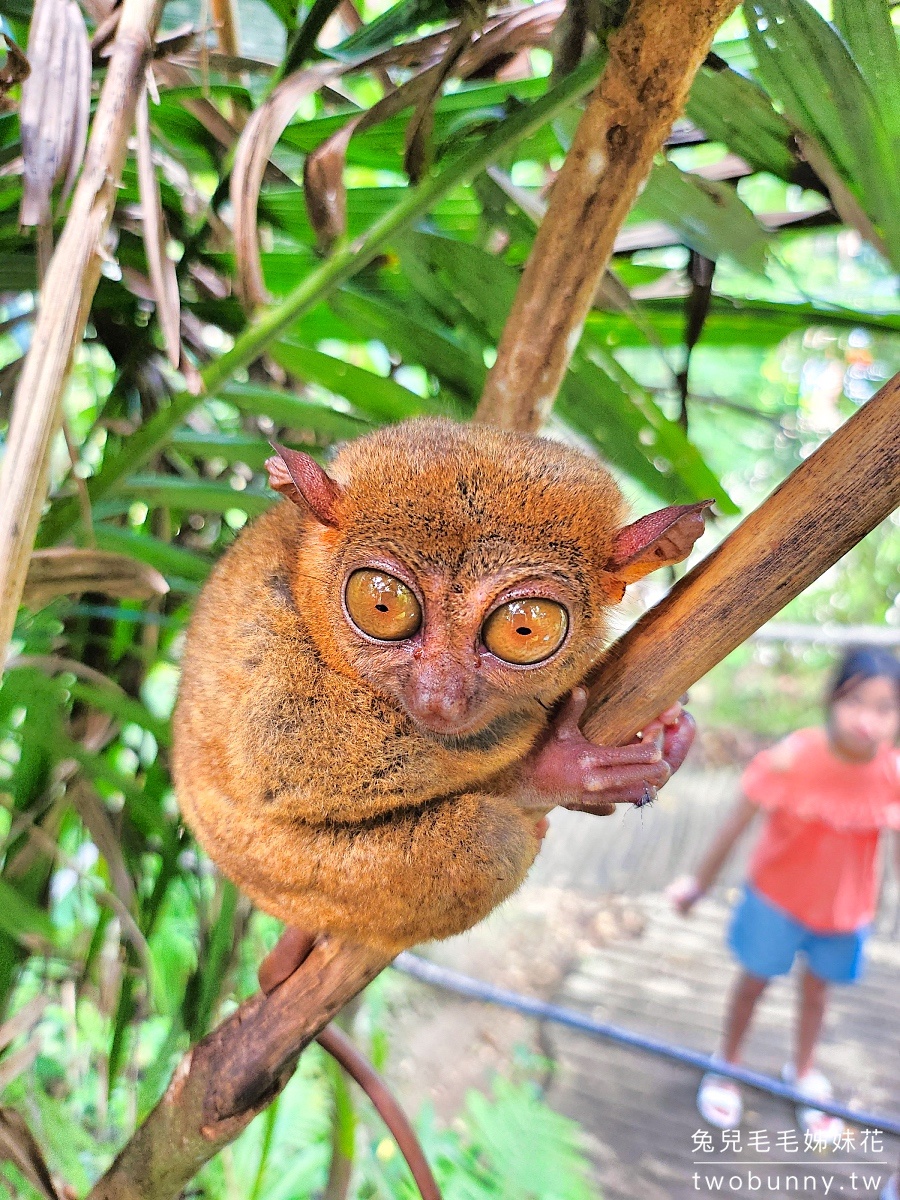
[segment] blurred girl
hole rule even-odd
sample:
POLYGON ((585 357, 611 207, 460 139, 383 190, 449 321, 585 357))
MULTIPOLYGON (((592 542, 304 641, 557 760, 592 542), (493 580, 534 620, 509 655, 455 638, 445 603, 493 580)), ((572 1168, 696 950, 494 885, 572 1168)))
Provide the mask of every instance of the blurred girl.
MULTIPOLYGON (((731 994, 719 1058, 736 1064, 757 1003, 771 978, 788 973, 798 952, 803 956, 795 1057, 783 1070, 782 1077, 813 1102, 832 1097, 831 1085, 813 1063, 831 984, 853 984, 860 976, 865 942, 876 908, 879 877, 878 845, 882 829, 900 827, 900 759, 894 746, 900 731, 900 665, 892 655, 875 647, 849 651, 840 667, 828 696, 826 726, 799 730, 752 760, 742 777, 742 795, 703 858, 694 877, 677 881, 669 891, 678 910, 685 915, 710 887, 741 835, 762 812, 766 818, 750 861, 749 877, 732 919, 728 942, 742 969, 731 994)), ((723 1129, 738 1126, 743 1112, 740 1091, 733 1081, 711 1073, 701 1080, 697 1106, 706 1121, 723 1129)), ((797 1112, 802 1127, 821 1140, 830 1141, 840 1133, 843 1123, 818 1111, 813 1104, 797 1112)))

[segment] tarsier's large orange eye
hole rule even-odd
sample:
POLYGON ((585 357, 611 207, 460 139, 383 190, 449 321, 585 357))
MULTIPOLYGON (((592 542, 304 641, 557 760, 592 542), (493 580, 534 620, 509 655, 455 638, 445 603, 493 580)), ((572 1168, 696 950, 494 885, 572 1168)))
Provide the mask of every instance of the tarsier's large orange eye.
POLYGON ((373 638, 386 641, 400 641, 413 636, 420 628, 422 617, 421 607, 413 591, 396 577, 377 569, 360 569, 352 573, 346 585, 345 596, 346 608, 353 623, 364 633, 373 638))
POLYGON ((524 598, 510 601, 496 609, 485 621, 482 631, 482 639, 487 649, 498 658, 514 665, 528 665, 537 663, 551 656, 563 642, 568 628, 568 614, 560 604, 544 598, 524 598))

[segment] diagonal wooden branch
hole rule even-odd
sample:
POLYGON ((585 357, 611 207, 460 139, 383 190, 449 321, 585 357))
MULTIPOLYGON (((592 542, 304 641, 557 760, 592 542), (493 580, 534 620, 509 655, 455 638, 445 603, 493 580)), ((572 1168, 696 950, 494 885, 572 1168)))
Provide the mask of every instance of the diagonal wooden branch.
POLYGON ((736 0, 632 0, 624 23, 610 40, 607 67, 581 118, 569 153, 553 187, 549 205, 533 245, 475 419, 510 429, 536 431, 549 412, 612 253, 615 237, 641 190, 653 160, 681 111, 695 74, 708 51, 716 30, 736 6, 736 0))
POLYGON ((614 645, 592 682, 584 730, 591 739, 605 745, 624 743, 814 581, 900 505, 900 377, 898 373, 829 438, 714 550, 614 645))
POLYGON ((48 487, 50 445, 61 421, 61 401, 69 376, 73 354, 81 339, 100 273, 104 241, 112 216, 134 114, 163 0, 125 0, 81 175, 74 192, 66 224, 43 283, 33 338, 15 393, 8 440, 0 474, 0 666, 1 670, 27 572, 36 530, 48 487))
POLYGON ((257 992, 183 1058, 163 1098, 88 1195, 88 1200, 173 1200, 209 1158, 235 1139, 249 1123, 278 1094, 292 1074, 300 1052, 352 997, 389 963, 381 953, 325 939, 316 945, 304 965, 268 996, 257 992))
MULTIPOLYGON (((812 455, 703 562, 616 644, 591 685, 591 711, 586 730, 598 743, 615 744, 628 738, 824 571, 900 504, 900 378, 899 374, 812 455)), ((382 955, 357 947, 328 940, 319 944, 301 968, 269 996, 254 995, 182 1061, 164 1098, 91 1193, 88 1200, 172 1200, 202 1164, 237 1135, 286 1082, 299 1054, 340 1008, 388 964, 382 955)))

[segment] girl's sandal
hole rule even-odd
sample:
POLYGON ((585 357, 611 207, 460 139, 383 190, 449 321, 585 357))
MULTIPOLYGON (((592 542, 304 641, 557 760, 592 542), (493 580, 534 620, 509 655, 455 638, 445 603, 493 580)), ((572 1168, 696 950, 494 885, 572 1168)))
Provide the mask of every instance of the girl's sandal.
POLYGON ((731 1129, 739 1127, 744 1107, 738 1086, 733 1081, 714 1073, 707 1073, 702 1077, 697 1096, 697 1108, 703 1118, 708 1124, 721 1129, 731 1129))
MULTIPOLYGON (((817 1142, 831 1144, 837 1141, 845 1130, 845 1123, 840 1118, 829 1115, 813 1107, 798 1106, 796 1110, 797 1119, 801 1129, 817 1142)), ((830 1101, 833 1097, 833 1089, 827 1078, 819 1071, 815 1069, 811 1070, 798 1080, 792 1064, 786 1064, 782 1071, 782 1079, 800 1093, 812 1101, 830 1101)))

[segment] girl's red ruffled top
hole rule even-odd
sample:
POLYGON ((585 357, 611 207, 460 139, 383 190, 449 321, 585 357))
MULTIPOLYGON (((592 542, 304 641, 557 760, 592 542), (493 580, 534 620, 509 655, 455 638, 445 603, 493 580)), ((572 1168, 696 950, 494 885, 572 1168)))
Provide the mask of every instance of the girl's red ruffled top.
POLYGON ((833 754, 825 729, 811 728, 795 732, 774 747, 755 756, 742 776, 742 789, 747 798, 767 812, 767 820, 750 860, 750 882, 766 899, 818 933, 840 933, 859 929, 872 921, 877 903, 879 879, 878 842, 883 828, 900 829, 900 756, 893 747, 884 746, 869 763, 854 763, 833 754))

